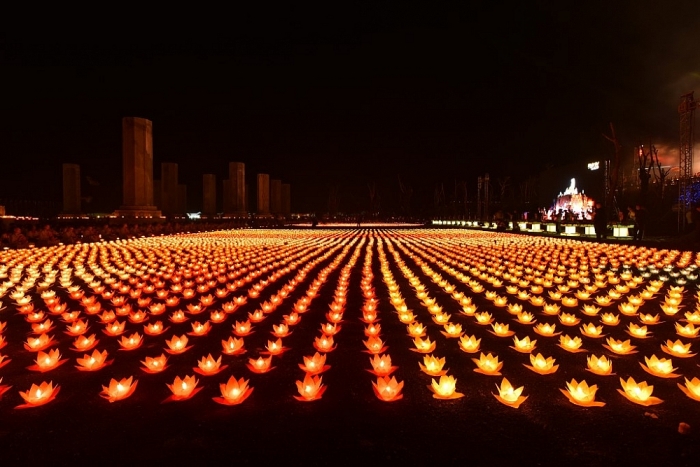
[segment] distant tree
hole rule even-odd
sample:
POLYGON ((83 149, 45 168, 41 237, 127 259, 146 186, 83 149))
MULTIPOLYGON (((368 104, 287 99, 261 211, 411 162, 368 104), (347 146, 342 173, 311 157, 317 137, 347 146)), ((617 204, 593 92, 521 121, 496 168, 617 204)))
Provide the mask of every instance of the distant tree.
POLYGON ((611 135, 609 136, 603 133, 603 137, 612 143, 614 149, 613 158, 610 169, 609 178, 609 190, 606 196, 606 208, 609 209, 614 206, 614 197, 617 189, 619 178, 619 172, 621 157, 621 153, 622 147, 617 137, 613 123, 610 122, 611 135))

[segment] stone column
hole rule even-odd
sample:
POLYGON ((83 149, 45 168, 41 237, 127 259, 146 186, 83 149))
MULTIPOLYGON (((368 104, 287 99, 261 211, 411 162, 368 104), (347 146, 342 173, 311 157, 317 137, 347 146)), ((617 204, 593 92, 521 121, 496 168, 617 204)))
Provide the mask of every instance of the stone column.
POLYGON ((269 174, 257 174, 257 211, 258 215, 270 215, 270 183, 269 174))
POLYGON ((229 165, 229 194, 231 206, 231 213, 240 215, 246 213, 245 192, 246 188, 245 181, 245 164, 241 162, 230 162, 229 165))
POLYGON ((209 216, 212 216, 216 214, 216 178, 215 174, 203 174, 203 202, 202 213, 209 216))
POLYGON ((281 211, 282 215, 287 216, 287 217, 291 215, 291 185, 287 183, 283 183, 281 186, 282 197, 281 204, 281 211))
POLYGON ((64 163, 62 167, 63 169, 63 213, 68 214, 79 214, 81 211, 81 193, 80 166, 77 164, 64 163))
POLYGON ((123 204, 115 214, 124 217, 160 217, 160 212, 154 204, 153 187, 153 158, 152 135, 152 121, 143 118, 131 117, 124 117, 122 121, 123 141, 123 204))
POLYGON ((273 215, 277 215, 281 214, 282 194, 282 185, 281 180, 275 179, 270 181, 270 210, 273 215))
POLYGON ((179 211, 178 196, 179 198, 178 185, 178 164, 165 162, 161 164, 161 205, 159 206, 162 212, 167 215, 171 215, 179 211))

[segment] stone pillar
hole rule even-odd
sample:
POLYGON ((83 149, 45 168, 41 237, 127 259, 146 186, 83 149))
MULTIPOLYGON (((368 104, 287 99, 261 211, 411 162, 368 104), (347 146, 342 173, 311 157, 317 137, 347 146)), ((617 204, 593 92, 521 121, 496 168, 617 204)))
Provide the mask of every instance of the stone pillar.
POLYGON ((159 206, 164 215, 171 215, 179 211, 178 196, 179 198, 178 185, 178 163, 165 163, 161 163, 161 204, 159 206))
POLYGON ((177 184, 176 212, 179 214, 183 214, 187 212, 187 186, 184 184, 177 184))
POLYGON ((270 183, 269 174, 257 174, 257 211, 258 215, 270 215, 270 183))
POLYGON ((245 164, 241 162, 229 162, 229 192, 228 196, 230 200, 230 204, 231 210, 226 212, 228 212, 241 215, 246 213, 246 206, 245 199, 246 195, 245 174, 245 164))
POLYGON ((81 211, 81 191, 80 166, 77 164, 64 163, 62 167, 63 169, 63 213, 68 214, 79 214, 81 211))
POLYGON ((282 191, 281 200, 281 211, 282 215, 287 216, 287 217, 291 215, 291 185, 287 183, 283 183, 281 186, 281 193, 282 191))
POLYGON ((270 181, 270 210, 273 215, 277 215, 281 214, 282 194, 282 185, 281 180, 275 179, 270 181))
POLYGON ((131 117, 124 117, 122 121, 123 143, 123 204, 115 214, 124 217, 160 217, 160 212, 154 204, 153 187, 153 158, 152 135, 152 121, 143 118, 131 117))
POLYGON ((215 174, 203 174, 203 198, 202 213, 209 216, 212 216, 216 214, 216 178, 215 174))

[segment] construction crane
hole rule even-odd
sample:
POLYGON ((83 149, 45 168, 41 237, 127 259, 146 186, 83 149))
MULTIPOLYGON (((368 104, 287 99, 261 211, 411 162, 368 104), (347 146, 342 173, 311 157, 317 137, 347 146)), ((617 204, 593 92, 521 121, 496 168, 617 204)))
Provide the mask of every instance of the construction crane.
POLYGON ((698 105, 698 101, 694 99, 694 93, 690 92, 682 96, 678 109, 680 121, 680 135, 679 186, 679 199, 679 213, 679 226, 681 231, 685 231, 686 225, 686 218, 685 213, 691 209, 692 194, 693 162, 694 126, 694 112, 698 105))

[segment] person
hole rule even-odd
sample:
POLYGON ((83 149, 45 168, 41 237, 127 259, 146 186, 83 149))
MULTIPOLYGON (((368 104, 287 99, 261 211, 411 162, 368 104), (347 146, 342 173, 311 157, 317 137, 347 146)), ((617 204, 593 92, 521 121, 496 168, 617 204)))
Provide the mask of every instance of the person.
POLYGON ((643 206, 638 203, 635 207, 634 226, 635 230, 634 235, 634 240, 642 240, 644 236, 648 218, 648 210, 643 206))
POLYGON ((596 238, 599 240, 607 238, 607 220, 605 215, 605 211, 600 203, 596 203, 594 212, 593 213, 594 228, 596 233, 596 238))
POLYGON ((10 235, 9 243, 11 248, 20 249, 29 247, 29 242, 26 236, 22 232, 21 227, 15 227, 11 236, 10 235))

